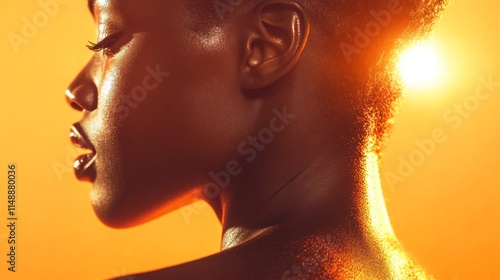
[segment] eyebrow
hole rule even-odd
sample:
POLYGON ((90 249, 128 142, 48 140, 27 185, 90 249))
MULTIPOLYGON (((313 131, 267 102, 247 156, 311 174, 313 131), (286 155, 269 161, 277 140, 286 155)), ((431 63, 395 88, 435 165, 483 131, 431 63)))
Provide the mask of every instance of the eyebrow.
POLYGON ((88 7, 92 15, 94 14, 94 10, 95 2, 97 0, 88 0, 88 7))

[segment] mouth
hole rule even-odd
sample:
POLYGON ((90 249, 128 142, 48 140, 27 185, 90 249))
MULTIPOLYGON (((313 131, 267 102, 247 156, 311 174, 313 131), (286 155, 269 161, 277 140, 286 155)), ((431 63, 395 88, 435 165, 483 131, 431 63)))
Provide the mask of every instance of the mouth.
POLYGON ((77 147, 82 149, 89 150, 91 153, 83 154, 76 158, 73 165, 74 171, 76 176, 78 180, 83 181, 93 182, 96 177, 96 170, 94 164, 96 157, 96 151, 94 147, 87 137, 84 133, 82 128, 78 122, 71 127, 70 132, 70 138, 73 145, 77 147))

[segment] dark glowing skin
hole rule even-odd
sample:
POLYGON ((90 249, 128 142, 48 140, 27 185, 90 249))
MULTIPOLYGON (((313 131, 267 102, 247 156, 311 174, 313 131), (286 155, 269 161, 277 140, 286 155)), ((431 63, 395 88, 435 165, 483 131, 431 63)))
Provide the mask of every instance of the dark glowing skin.
MULTIPOLYGON (((327 51, 316 41, 309 15, 299 3, 283 0, 267 1, 251 8, 242 5, 235 13, 234 23, 210 30, 203 35, 191 29, 187 0, 97 0, 92 9, 98 32, 98 41, 107 38, 101 52, 97 52, 70 86, 66 94, 69 103, 84 114, 76 128, 74 141, 95 151, 95 160, 89 168, 77 171, 80 179, 93 181, 91 196, 96 215, 107 225, 118 228, 138 225, 199 199, 204 199, 211 205, 223 224, 222 252, 197 261, 138 275, 134 279, 305 279, 371 279, 427 279, 425 273, 407 256, 394 235, 385 209, 378 172, 378 157, 372 137, 357 138, 358 131, 339 119, 344 110, 335 103, 335 88, 326 77, 336 75, 335 64, 323 61, 327 51), (218 195, 211 196, 207 185, 215 183, 210 174, 230 170, 235 174, 218 195), (269 127, 274 134, 267 145, 251 137, 270 139, 269 127)), ((90 155, 81 161, 88 164, 90 155)))

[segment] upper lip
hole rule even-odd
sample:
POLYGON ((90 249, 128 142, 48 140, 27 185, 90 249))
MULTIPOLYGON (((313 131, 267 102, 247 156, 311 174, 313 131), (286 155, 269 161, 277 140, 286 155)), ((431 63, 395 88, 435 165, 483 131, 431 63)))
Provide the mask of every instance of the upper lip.
POLYGON ((71 127, 70 134, 71 142, 76 146, 80 148, 87 149, 92 151, 92 153, 95 153, 95 149, 91 142, 89 141, 87 136, 84 132, 80 124, 76 123, 71 127))

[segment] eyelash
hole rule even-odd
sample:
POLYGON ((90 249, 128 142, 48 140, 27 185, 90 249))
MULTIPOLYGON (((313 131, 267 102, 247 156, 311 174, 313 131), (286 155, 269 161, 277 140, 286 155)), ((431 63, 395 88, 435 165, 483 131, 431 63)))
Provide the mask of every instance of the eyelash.
POLYGON ((97 43, 95 43, 88 41, 89 44, 85 46, 90 50, 94 52, 100 52, 98 51, 109 49, 118 39, 118 35, 120 34, 115 34, 117 35, 112 35, 105 38, 97 43))

